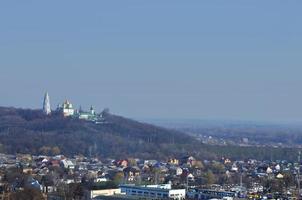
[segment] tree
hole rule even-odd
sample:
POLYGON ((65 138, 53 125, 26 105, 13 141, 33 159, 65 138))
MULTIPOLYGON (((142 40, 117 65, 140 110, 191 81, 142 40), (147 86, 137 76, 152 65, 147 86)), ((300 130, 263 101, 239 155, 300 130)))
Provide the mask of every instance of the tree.
POLYGON ((58 146, 54 146, 56 147, 53 147, 51 151, 52 153, 52 155, 57 155, 61 153, 60 148, 58 146))
POLYGON ((295 183, 294 179, 295 180, 292 174, 290 173, 284 173, 283 176, 284 176, 283 179, 284 184, 287 190, 292 184, 293 186, 295 183))
POLYGON ((223 185, 227 183, 228 183, 228 176, 225 174, 221 174, 220 176, 219 174, 218 180, 218 184, 223 185))
POLYGON ((47 176, 43 176, 41 180, 43 187, 45 187, 45 192, 48 193, 48 187, 54 185, 53 177, 50 175, 45 175, 47 176))
POLYGON ((125 173, 120 172, 116 173, 113 179, 113 180, 115 184, 121 184, 123 182, 124 178, 124 174, 125 173))
POLYGON ((40 148, 39 151, 41 153, 44 155, 48 155, 50 153, 51 149, 52 148, 48 146, 44 146, 40 148))
POLYGON ((0 151, 1 153, 5 153, 5 146, 4 145, 0 143, 0 151))
POLYGON ((215 162, 211 165, 211 169, 212 169, 214 173, 218 174, 226 172, 225 171, 225 167, 222 163, 216 162, 215 162))
POLYGON ((13 200, 26 200, 24 199, 29 200, 44 200, 44 198, 41 192, 38 190, 30 188, 24 188, 24 190, 15 192, 13 193, 12 194, 10 199, 13 200))
POLYGON ((204 166, 202 162, 200 161, 196 161, 195 165, 193 166, 196 168, 200 169, 204 169, 204 166))
POLYGON ((76 200, 81 200, 84 196, 84 189, 82 185, 77 183, 71 183, 73 184, 69 184, 69 188, 70 196, 74 197, 72 198, 76 200))
POLYGON ((137 166, 137 161, 133 158, 128 158, 129 165, 132 166, 137 166))
POLYGON ((204 176, 206 184, 209 185, 216 183, 215 182, 215 176, 211 170, 210 170, 206 172, 204 176))

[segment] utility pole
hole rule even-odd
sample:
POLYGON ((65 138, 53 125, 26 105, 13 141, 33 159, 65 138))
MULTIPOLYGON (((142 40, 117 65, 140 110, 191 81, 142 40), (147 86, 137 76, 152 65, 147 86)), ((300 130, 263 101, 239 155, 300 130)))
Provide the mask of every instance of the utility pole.
POLYGON ((189 180, 187 175, 186 180, 186 192, 188 192, 189 188, 189 180))
POLYGON ((156 168, 155 175, 155 184, 157 185, 159 181, 158 180, 159 178, 158 177, 159 175, 157 170, 156 168))
POLYGON ((301 151, 299 151, 298 154, 298 173, 297 174, 298 178, 297 176, 298 181, 297 179, 298 183, 297 181, 298 185, 298 192, 297 199, 299 200, 300 198, 300 186, 301 188, 300 183, 300 167, 301 155, 301 151))

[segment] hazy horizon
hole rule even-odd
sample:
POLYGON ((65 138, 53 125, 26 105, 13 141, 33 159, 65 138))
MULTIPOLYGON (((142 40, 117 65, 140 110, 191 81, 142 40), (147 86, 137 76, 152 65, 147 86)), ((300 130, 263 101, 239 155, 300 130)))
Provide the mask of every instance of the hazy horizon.
POLYGON ((88 2, 72 1, 62 1, 43 2, 39 1, 21 2, 0 2, 0 21, 1 27, 0 36, 0 85, 0 106, 10 106, 26 108, 41 108, 44 92, 49 91, 52 108, 56 108, 57 104, 69 99, 77 109, 80 105, 87 110, 92 104, 99 111, 108 107, 113 113, 137 119, 206 119, 273 121, 302 121, 302 93, 300 87, 302 83, 301 73, 302 29, 300 22, 302 15, 300 9, 302 2, 298 1, 199 1, 156 1, 92 1, 88 2))

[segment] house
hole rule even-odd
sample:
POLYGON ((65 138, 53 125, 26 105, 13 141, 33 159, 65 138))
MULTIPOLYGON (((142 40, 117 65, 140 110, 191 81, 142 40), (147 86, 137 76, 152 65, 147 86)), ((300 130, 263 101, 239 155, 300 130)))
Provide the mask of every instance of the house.
POLYGON ((57 191, 57 187, 55 186, 46 186, 48 187, 43 186, 42 188, 42 192, 45 193, 51 193, 57 191))
POLYGON ((75 164, 70 160, 65 159, 61 161, 61 165, 66 169, 73 169, 71 170, 75 169, 75 164))
POLYGON ((177 167, 176 170, 176 175, 179 176, 183 173, 183 169, 179 167, 177 167))
POLYGON ((96 183, 103 182, 107 182, 108 180, 106 177, 102 176, 100 177, 98 177, 94 179, 95 184, 96 183))
POLYGON ((117 188, 119 189, 110 189, 94 190, 90 190, 88 193, 88 197, 87 195, 85 199, 98 199, 102 196, 109 196, 120 195, 121 193, 121 189, 117 188))
POLYGON ((238 172, 239 169, 238 168, 236 164, 237 163, 234 163, 231 168, 230 171, 234 172, 238 172))
POLYGON ((137 167, 128 167, 123 170, 124 174, 124 177, 128 178, 127 179, 127 181, 134 181, 136 177, 140 176, 140 169, 137 167))
POLYGON ((186 156, 181 159, 181 164, 184 165, 184 164, 190 166, 195 166, 197 162, 197 160, 192 156, 186 156))
POLYGON ((275 170, 278 172, 281 170, 281 166, 278 164, 275 166, 275 170))
POLYGON ((141 168, 144 173, 150 172, 150 166, 147 165, 143 165, 142 168, 141 168))
POLYGON ((269 166, 266 171, 267 174, 269 174, 273 173, 273 171, 269 166))
POLYGON ((67 179, 63 181, 66 185, 67 184, 75 183, 75 180, 70 178, 71 179, 67 179))
POLYGON ((231 160, 227 158, 225 160, 224 158, 224 163, 225 165, 230 164, 231 164, 231 160))
POLYGON ((40 190, 41 192, 43 188, 41 185, 38 181, 31 177, 29 177, 26 181, 25 185, 27 186, 25 187, 28 187, 40 190))
POLYGON ((50 163, 50 165, 57 167, 61 166, 60 165, 60 161, 58 160, 51 160, 50 163))
POLYGON ((187 176, 187 180, 191 182, 193 182, 195 179, 194 175, 191 173, 190 172, 187 176))
POLYGON ((116 162, 116 165, 120 167, 124 168, 128 167, 129 162, 128 161, 128 160, 123 159, 125 160, 120 160, 116 162))
POLYGON ((144 165, 153 166, 157 163, 159 162, 156 160, 145 160, 144 163, 144 165))
POLYGON ((76 115, 78 118, 79 119, 90 121, 92 121, 96 123, 99 122, 103 119, 103 117, 95 112, 94 108, 91 106, 89 111, 84 111, 80 108, 78 112, 77 111, 76 115))
POLYGON ((178 159, 174 158, 172 158, 168 160, 168 163, 172 165, 179 165, 179 163, 180 163, 178 159))
POLYGON ((278 179, 283 179, 285 177, 280 173, 275 177, 278 179))
POLYGON ((23 173, 28 174, 32 174, 33 169, 30 167, 24 167, 23 169, 23 173))

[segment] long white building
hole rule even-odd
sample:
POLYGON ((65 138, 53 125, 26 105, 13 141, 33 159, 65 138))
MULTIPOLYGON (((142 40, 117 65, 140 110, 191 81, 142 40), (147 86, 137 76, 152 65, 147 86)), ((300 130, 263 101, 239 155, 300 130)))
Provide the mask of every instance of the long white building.
POLYGON ((146 185, 142 186, 128 185, 120 185, 121 193, 131 197, 136 197, 139 199, 143 198, 146 199, 152 199, 157 200, 170 199, 180 200, 185 199, 186 195, 186 190, 184 189, 172 189, 170 184, 167 184, 163 185, 146 185))

